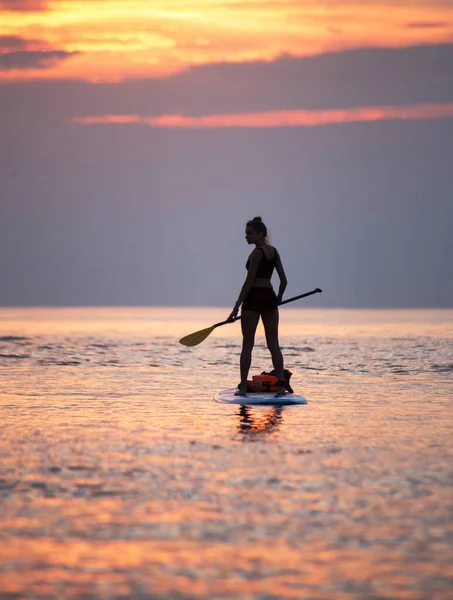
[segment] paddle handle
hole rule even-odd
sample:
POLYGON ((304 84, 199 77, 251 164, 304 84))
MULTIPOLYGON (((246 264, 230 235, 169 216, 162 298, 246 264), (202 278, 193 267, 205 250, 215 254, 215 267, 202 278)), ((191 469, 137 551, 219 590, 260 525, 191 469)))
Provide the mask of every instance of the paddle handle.
MULTIPOLYGON (((290 298, 281 302, 278 306, 282 306, 283 305, 294 301, 317 293, 321 293, 323 291, 319 288, 315 288, 315 289, 309 292, 290 298)), ((226 320, 213 325, 212 328, 215 328, 221 326, 225 324, 231 323, 241 319, 241 316, 237 316, 233 321, 226 320)))
POLYGON ((279 303, 279 306, 286 304, 305 297, 318 293, 322 293, 322 290, 319 288, 315 288, 315 289, 309 292, 290 298, 279 303))

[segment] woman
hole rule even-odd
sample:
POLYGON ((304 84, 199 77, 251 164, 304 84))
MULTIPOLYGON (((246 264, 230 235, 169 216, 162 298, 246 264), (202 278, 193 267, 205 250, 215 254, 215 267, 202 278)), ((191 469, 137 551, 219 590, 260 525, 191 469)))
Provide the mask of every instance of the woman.
POLYGON ((270 351, 274 368, 278 379, 278 390, 275 396, 281 396, 286 393, 284 377, 284 362, 278 339, 278 328, 279 318, 278 305, 281 301, 287 285, 287 280, 278 251, 267 242, 267 229, 259 216, 246 223, 245 237, 248 244, 254 244, 255 248, 250 255, 245 267, 248 272, 237 301, 228 319, 232 321, 236 318, 242 303, 241 322, 243 341, 240 362, 240 381, 236 395, 245 397, 247 386, 247 377, 250 369, 256 330, 260 317, 264 326, 267 345, 270 351), (280 280, 280 284, 277 296, 272 288, 271 279, 275 267, 280 280))

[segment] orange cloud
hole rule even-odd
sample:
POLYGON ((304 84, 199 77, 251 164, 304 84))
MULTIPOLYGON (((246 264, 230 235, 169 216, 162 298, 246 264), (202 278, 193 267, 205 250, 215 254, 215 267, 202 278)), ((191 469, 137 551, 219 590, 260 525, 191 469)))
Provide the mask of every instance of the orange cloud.
POLYGON ((403 46, 447 42, 453 34, 453 6, 428 0, 365 2, 361 0, 327 0, 321 4, 313 0, 260 0, 244 2, 233 0, 179 0, 173 3, 166 0, 50 0, 45 3, 22 0, 18 2, 3 2, 0 36, 14 36, 33 39, 39 38, 51 49, 65 52, 71 59, 54 63, 44 74, 40 69, 23 71, 18 68, 2 74, 2 79, 39 78, 81 78, 93 81, 118 81, 123 79, 159 76, 172 73, 196 65, 220 62, 239 62, 255 60, 272 60, 283 54, 302 56, 335 50, 368 46, 403 46), (12 7, 21 7, 20 13, 12 7))
POLYGON ((208 115, 193 117, 173 114, 153 117, 144 117, 137 115, 112 115, 77 117, 71 121, 77 124, 89 125, 102 124, 143 124, 155 127, 188 129, 192 128, 237 128, 307 127, 356 122, 366 122, 398 119, 405 120, 423 120, 453 117, 453 103, 447 104, 431 104, 415 106, 375 107, 312 111, 303 110, 232 114, 208 115))

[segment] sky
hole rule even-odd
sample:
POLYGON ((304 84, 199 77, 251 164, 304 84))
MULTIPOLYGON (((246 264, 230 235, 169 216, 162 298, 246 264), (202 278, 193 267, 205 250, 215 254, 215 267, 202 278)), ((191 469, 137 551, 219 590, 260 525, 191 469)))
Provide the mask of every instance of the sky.
POLYGON ((114 305, 232 306, 244 281, 248 247, 243 236, 246 221, 259 214, 269 228, 270 242, 279 249, 289 281, 287 297, 321 287, 324 294, 312 296, 303 306, 366 308, 428 308, 453 306, 453 0, 345 1, 271 0, 0 0, 0 306, 114 305))

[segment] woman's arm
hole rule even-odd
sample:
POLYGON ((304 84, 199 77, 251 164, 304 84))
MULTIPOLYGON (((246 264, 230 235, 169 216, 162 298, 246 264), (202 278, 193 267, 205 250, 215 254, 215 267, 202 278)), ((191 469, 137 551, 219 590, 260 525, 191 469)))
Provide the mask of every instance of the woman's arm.
POLYGON ((232 312, 228 318, 229 321, 235 318, 244 299, 252 287, 255 279, 258 266, 262 258, 262 252, 256 248, 251 254, 249 258, 250 261, 247 276, 241 290, 232 312))
POLYGON ((278 292, 277 297, 278 302, 281 303, 283 296, 285 290, 287 286, 287 280, 286 276, 280 256, 276 249, 276 269, 280 280, 280 284, 278 292))

